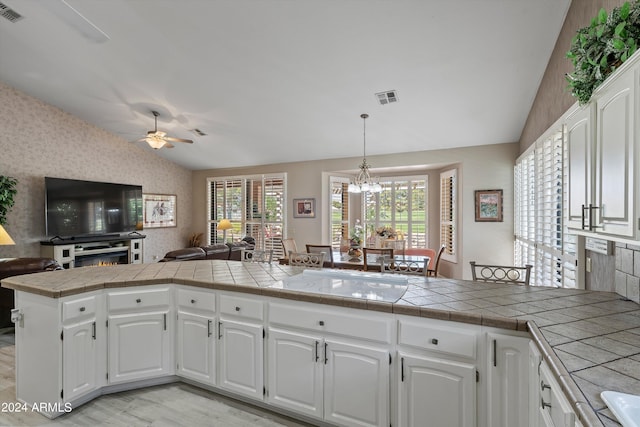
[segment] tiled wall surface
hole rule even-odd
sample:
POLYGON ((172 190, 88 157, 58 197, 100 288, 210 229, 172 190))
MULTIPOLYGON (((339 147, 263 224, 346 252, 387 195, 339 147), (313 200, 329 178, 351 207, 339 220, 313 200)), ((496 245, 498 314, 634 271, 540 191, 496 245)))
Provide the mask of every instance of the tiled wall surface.
POLYGON ((640 246, 626 244, 620 243, 616 243, 615 252, 615 292, 637 303, 640 303, 640 246))

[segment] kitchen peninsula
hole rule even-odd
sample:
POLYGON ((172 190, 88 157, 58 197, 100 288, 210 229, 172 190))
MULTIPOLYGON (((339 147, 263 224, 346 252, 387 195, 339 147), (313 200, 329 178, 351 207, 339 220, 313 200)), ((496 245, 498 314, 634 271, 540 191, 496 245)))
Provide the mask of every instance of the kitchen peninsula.
MULTIPOLYGON (((577 425, 600 426, 614 418, 598 396, 605 389, 640 394, 640 306, 613 293, 478 283, 440 278, 409 277, 406 293, 394 303, 281 289, 284 280, 302 270, 283 265, 213 260, 85 268, 12 277, 2 280, 2 286, 16 290, 16 305, 23 317, 16 326, 16 388, 19 399, 29 402, 72 403, 74 407, 105 393, 173 381, 182 380, 280 410, 309 421, 343 425, 365 424, 378 425, 405 425, 423 409, 456 418, 460 425, 491 426, 509 422, 509 413, 534 415, 540 398, 514 402, 514 389, 502 390, 493 367, 500 366, 502 355, 519 360, 519 376, 506 382, 533 397, 535 388, 529 389, 532 354, 538 353, 553 375, 552 384, 559 386, 577 425), (425 388, 419 372, 446 368, 463 392, 453 397, 442 392, 419 396, 408 396, 406 382, 425 388), (302 384, 294 383, 288 370, 303 367, 301 360, 312 365, 302 384), (348 395, 350 387, 360 387, 367 408, 361 411, 348 395), (359 372, 366 373, 365 385, 352 380, 359 372), (141 358, 139 352, 147 349, 159 350, 141 358), (534 342, 532 353, 522 343, 534 342), (451 401, 443 406, 438 394, 451 401), (519 357, 512 349, 521 348, 519 357)), ((449 383, 443 382, 438 390, 449 390, 449 383)), ((61 414, 44 412, 50 418, 61 414)))

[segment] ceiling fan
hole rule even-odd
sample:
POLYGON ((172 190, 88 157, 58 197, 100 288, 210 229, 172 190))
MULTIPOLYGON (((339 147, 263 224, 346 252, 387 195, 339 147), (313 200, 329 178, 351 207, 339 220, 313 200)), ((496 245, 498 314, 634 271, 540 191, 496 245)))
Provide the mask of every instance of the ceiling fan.
POLYGON ((140 139, 135 142, 140 142, 144 141, 148 143, 151 147, 155 149, 166 148, 174 148, 174 145, 170 142, 176 142, 193 144, 193 140, 171 137, 167 136, 166 132, 158 131, 157 124, 157 119, 160 114, 156 111, 151 111, 154 117, 155 121, 154 131, 148 131, 146 137, 140 139))

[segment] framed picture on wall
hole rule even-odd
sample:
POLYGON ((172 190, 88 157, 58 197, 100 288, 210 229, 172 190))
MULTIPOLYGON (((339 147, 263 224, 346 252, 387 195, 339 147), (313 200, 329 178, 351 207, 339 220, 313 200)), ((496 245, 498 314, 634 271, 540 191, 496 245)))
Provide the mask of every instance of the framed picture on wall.
POLYGON ((503 190, 475 190, 475 222, 503 222, 503 190))
POLYGON ((156 194, 143 194, 143 228, 152 228, 173 227, 177 227, 176 216, 176 207, 177 195, 156 194))
POLYGON ((315 198, 306 198, 302 199, 293 199, 293 209, 294 207, 293 216, 296 218, 314 218, 316 209, 315 202, 315 198))

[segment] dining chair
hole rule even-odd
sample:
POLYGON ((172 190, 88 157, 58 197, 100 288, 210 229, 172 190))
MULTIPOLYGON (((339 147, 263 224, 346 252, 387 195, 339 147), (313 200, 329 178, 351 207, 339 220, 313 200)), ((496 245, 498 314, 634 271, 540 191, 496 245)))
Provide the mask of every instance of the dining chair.
POLYGON ((324 252, 314 253, 307 253, 295 252, 291 251, 288 253, 289 263, 290 266, 297 266, 309 268, 320 269, 324 268, 324 260, 325 254, 324 252))
POLYGON ((433 277, 437 277, 438 275, 438 271, 441 258, 442 255, 445 249, 445 245, 441 245, 436 256, 435 264, 433 269, 428 269, 428 274, 426 275, 433 277))
POLYGON ((324 253, 326 258, 330 263, 330 267, 334 269, 334 261, 332 249, 331 245, 322 245, 306 244, 307 253, 324 253))
POLYGON ((394 260, 393 262, 389 262, 385 259, 383 259, 383 264, 381 267, 381 272, 384 273, 399 274, 414 275, 427 276, 428 270, 429 258, 425 257, 422 261, 398 260, 394 260))
POLYGON ((289 252, 298 252, 297 246, 295 240, 292 238, 285 238, 287 239, 282 239, 282 244, 285 258, 288 257, 289 252))
POLYGON ((531 273, 532 265, 518 266, 486 265, 477 264, 475 261, 471 261, 472 280, 475 281, 497 283, 516 284, 529 285, 531 273))
POLYGON ((271 264, 273 257, 273 250, 248 249, 242 248, 241 251, 241 261, 246 262, 261 262, 271 264))
POLYGON ((363 254, 363 270, 368 272, 370 267, 373 269, 370 271, 380 271, 384 268, 385 260, 389 260, 388 263, 393 265, 394 261, 394 248, 371 248, 365 247, 362 248, 363 254), (380 262, 370 264, 369 255, 377 255, 380 262))

